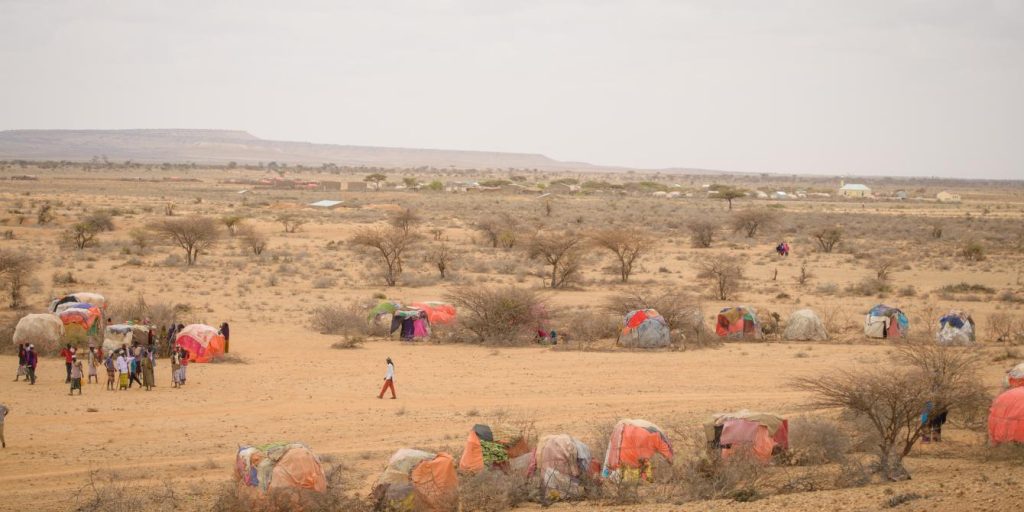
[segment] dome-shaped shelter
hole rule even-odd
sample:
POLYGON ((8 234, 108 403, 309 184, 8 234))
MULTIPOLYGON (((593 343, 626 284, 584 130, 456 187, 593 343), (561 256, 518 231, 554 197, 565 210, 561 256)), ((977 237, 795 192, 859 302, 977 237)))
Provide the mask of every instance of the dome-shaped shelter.
POLYGON ((900 309, 882 304, 877 304, 867 314, 865 319, 864 332, 867 337, 885 339, 891 338, 896 339, 906 336, 909 330, 909 321, 907 317, 900 309))
POLYGON ((379 478, 372 491, 378 510, 441 512, 456 510, 458 504, 458 480, 453 459, 448 453, 432 453, 408 448, 404 448, 395 452, 390 459, 386 468, 379 478))
POLYGON ((320 459, 309 447, 301 443, 275 443, 259 446, 240 446, 236 455, 235 474, 241 484, 264 491, 276 489, 306 489, 318 492, 326 492, 327 480, 320 459))
POLYGON ((50 309, 51 312, 59 312, 58 306, 68 303, 85 303, 96 307, 102 310, 107 308, 108 305, 104 296, 100 294, 91 292, 75 292, 61 297, 51 302, 50 309))
POLYGON ((584 493, 583 481, 591 471, 591 455, 587 444, 567 434, 541 436, 535 449, 530 469, 530 475, 539 477, 541 494, 548 500, 572 499, 582 497, 584 493))
POLYGON ((51 353, 56 351, 65 333, 64 323, 56 315, 48 313, 42 314, 30 314, 21 318, 16 325, 12 338, 13 344, 34 344, 37 353, 51 353))
POLYGON ((988 426, 989 440, 993 445, 1009 442, 1024 443, 1024 387, 1014 387, 1002 393, 996 397, 990 409, 988 420, 988 426))
POLYGON ((763 335, 756 311, 754 308, 747 306, 736 306, 732 307, 726 307, 721 310, 717 316, 716 327, 716 334, 721 337, 725 337, 733 339, 751 338, 754 339, 762 339, 763 335))
POLYGON ((623 419, 616 423, 612 430, 602 468, 602 476, 611 478, 613 474, 625 479, 651 478, 650 461, 658 453, 670 463, 673 459, 673 448, 666 434, 656 425, 647 421, 638 419, 623 419))
POLYGON ((828 334, 822 321, 812 309, 802 309, 793 312, 787 320, 785 329, 783 333, 783 339, 790 341, 826 341, 828 338, 828 334))
POLYGON ((203 324, 189 324, 177 333, 175 343, 185 348, 189 353, 189 360, 193 362, 207 363, 216 357, 224 354, 225 340, 216 328, 203 324))
POLYGON ((763 462, 768 462, 775 453, 789 449, 788 432, 788 420, 775 414, 754 412, 744 410, 731 413, 722 413, 714 415, 704 425, 706 437, 711 448, 721 451, 723 460, 738 452, 748 451, 763 462))
POLYGON ((937 343, 945 345, 968 345, 973 344, 976 340, 976 327, 975 322, 969 314, 961 310, 953 310, 939 318, 939 328, 936 335, 937 343))
POLYGON ((633 310, 625 315, 621 332, 618 339, 618 343, 623 346, 638 348, 653 348, 669 346, 671 341, 670 331, 667 321, 654 309, 633 310))
POLYGON ((92 336, 97 336, 99 332, 99 328, 101 313, 99 308, 88 304, 74 303, 77 306, 89 306, 87 307, 71 307, 63 309, 56 314, 63 324, 65 328, 65 339, 69 341, 83 341, 92 336))
POLYGON ((493 468, 504 470, 513 469, 512 465, 521 466, 524 470, 528 465, 528 461, 517 461, 522 457, 530 454, 531 450, 527 433, 521 429, 506 425, 494 425, 476 424, 470 429, 459 463, 459 470, 474 473, 493 468))

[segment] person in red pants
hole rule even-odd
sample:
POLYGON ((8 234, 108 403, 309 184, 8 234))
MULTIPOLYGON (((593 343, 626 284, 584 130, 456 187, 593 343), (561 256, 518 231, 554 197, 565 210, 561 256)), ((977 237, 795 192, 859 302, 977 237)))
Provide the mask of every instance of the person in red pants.
POLYGON ((384 384, 377 399, 382 399, 386 391, 390 389, 392 395, 391 399, 397 399, 394 383, 394 364, 389 356, 386 360, 386 373, 384 379, 384 384))

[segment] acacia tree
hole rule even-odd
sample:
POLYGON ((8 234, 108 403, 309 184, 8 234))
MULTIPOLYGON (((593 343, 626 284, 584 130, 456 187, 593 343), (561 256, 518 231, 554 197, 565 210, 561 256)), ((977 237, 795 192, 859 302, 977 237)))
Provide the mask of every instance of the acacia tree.
POLYGON ((64 242, 80 250, 94 245, 96 237, 102 229, 99 226, 87 221, 74 224, 64 232, 63 236, 64 242))
POLYGON ((267 246, 267 237, 257 230, 252 225, 244 224, 237 228, 237 235, 243 245, 247 248, 256 256, 260 256, 267 246))
POLYGON ((35 260, 29 253, 0 248, 0 285, 7 290, 11 308, 20 308, 23 304, 22 289, 27 285, 37 265, 35 260))
POLYGON ((186 253, 185 264, 191 266, 195 264, 199 254, 215 245, 220 236, 219 223, 213 218, 201 216, 192 216, 178 219, 168 219, 152 224, 151 228, 155 233, 169 242, 182 248, 186 253))
POLYGON ((439 272, 442 280, 446 279, 448 270, 454 258, 454 254, 445 241, 443 241, 433 248, 430 253, 429 256, 430 261, 435 265, 439 272))
POLYGON ((304 217, 298 214, 290 213, 285 213, 277 216, 276 220, 281 223, 286 233, 295 233, 308 221, 304 217))
POLYGON ((379 190, 381 186, 381 183, 387 180, 387 176, 383 174, 379 173, 375 173, 365 176, 363 181, 370 183, 374 185, 375 190, 379 190))
POLYGON ((244 218, 238 215, 229 215, 221 218, 222 223, 228 231, 229 236, 233 237, 236 236, 236 231, 237 229, 244 219, 244 218))
POLYGON ((710 284, 716 298, 720 300, 727 300, 734 294, 743 278, 743 265, 736 257, 724 255, 719 255, 703 260, 700 265, 701 270, 698 276, 707 280, 710 284))
POLYGON ((963 424, 982 422, 989 401, 983 385, 977 376, 978 357, 976 352, 956 347, 946 347, 919 341, 900 348, 896 360, 900 365, 894 368, 868 368, 856 370, 835 369, 822 376, 800 378, 795 381, 796 388, 811 392, 810 408, 840 408, 867 420, 877 435, 877 463, 874 468, 884 480, 907 480, 910 476, 902 462, 925 432, 928 424, 921 422, 922 410, 931 403, 929 414, 955 412, 963 424))
POLYGON ((540 259, 551 266, 550 283, 550 288, 562 288, 574 279, 578 274, 581 263, 584 239, 581 235, 571 232, 556 233, 548 232, 539 232, 532 237, 527 246, 528 256, 532 259, 540 259))
POLYGON ((497 217, 488 217, 475 224, 476 229, 482 232, 487 240, 493 248, 502 247, 507 249, 511 249, 518 243, 520 226, 518 220, 514 217, 506 212, 497 217))
POLYGON ((722 187, 718 189, 717 198, 728 202, 728 208, 730 212, 732 209, 732 200, 745 197, 746 193, 742 189, 731 187, 722 187))
POLYGON ((778 222, 778 215, 775 211, 765 208, 757 208, 753 209, 746 209, 738 212, 733 216, 732 223, 734 231, 745 233, 746 237, 751 238, 755 236, 759 230, 770 226, 778 222))
POLYGON ((642 232, 635 229, 612 228, 595 232, 591 237, 594 244, 613 253, 619 262, 621 282, 626 283, 631 275, 634 265, 638 259, 649 251, 654 245, 654 239, 642 232))
POLYGON ((422 220, 421 216, 417 212, 410 208, 406 208, 392 215, 389 219, 389 223, 396 228, 400 229, 407 233, 411 232, 422 220))
POLYGON ((842 240, 842 229, 838 227, 832 227, 830 228, 823 228, 817 231, 812 234, 818 245, 821 250, 826 253, 831 253, 836 245, 842 240))
POLYGON ((395 286, 403 270, 403 258, 405 254, 418 240, 418 236, 414 233, 405 231, 401 229, 390 226, 386 228, 376 227, 371 227, 360 229, 351 240, 354 245, 367 248, 376 253, 383 267, 386 286, 395 286))

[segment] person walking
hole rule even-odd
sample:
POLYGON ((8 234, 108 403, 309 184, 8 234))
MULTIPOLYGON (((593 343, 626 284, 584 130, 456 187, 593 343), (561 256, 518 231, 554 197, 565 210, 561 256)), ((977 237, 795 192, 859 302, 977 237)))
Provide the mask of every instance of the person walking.
POLYGON ((108 355, 104 360, 104 364, 106 371, 107 375, 107 379, 106 390, 114 391, 115 373, 115 367, 112 355, 108 355))
POLYGON ((119 381, 118 390, 125 390, 129 388, 129 373, 128 362, 124 351, 120 351, 115 364, 118 372, 118 383, 119 381))
POLYGON ((179 387, 185 385, 187 378, 187 371, 189 363, 190 354, 188 350, 183 347, 179 347, 180 353, 180 366, 179 387))
POLYGON ((72 364, 69 395, 73 395, 74 390, 78 390, 80 396, 82 393, 81 381, 83 377, 83 369, 82 362, 77 360, 77 357, 73 356, 72 359, 72 364))
POLYGON ((98 357, 97 352, 95 347, 89 347, 88 360, 87 362, 88 366, 88 376, 87 383, 91 384, 94 379, 98 382, 97 368, 100 364, 100 360, 98 357))
POLYGON ((132 383, 137 383, 140 389, 142 389, 143 385, 141 378, 141 363, 143 358, 142 354, 141 349, 131 351, 128 358, 129 370, 129 388, 131 388, 132 383))
POLYGON ((36 370, 38 362, 38 356, 34 349, 34 344, 29 344, 26 354, 26 365, 27 381, 30 381, 30 385, 34 385, 36 381, 36 370))
POLYGON ((9 412, 10 409, 4 404, 0 403, 0 448, 6 448, 6 444, 4 436, 4 428, 5 418, 9 412))
POLYGON ((71 378, 72 360, 75 354, 70 343, 68 343, 65 348, 61 349, 60 356, 65 357, 66 373, 66 379, 65 383, 69 383, 71 378))
POLYGON ((387 389, 390 389, 392 395, 391 399, 397 399, 394 383, 394 365, 392 360, 389 356, 386 360, 386 373, 384 379, 384 384, 377 399, 382 399, 387 389))
POLYGON ((172 384, 174 388, 179 388, 180 386, 181 353, 176 346, 171 354, 172 384))
POLYGON ((148 392, 150 391, 154 385, 154 372, 153 361, 149 354, 144 352, 141 362, 143 384, 148 392))
POLYGON ((17 382, 21 376, 26 376, 25 380, 28 380, 27 374, 25 366, 27 349, 25 344, 18 344, 18 362, 19 366, 14 381, 17 382))

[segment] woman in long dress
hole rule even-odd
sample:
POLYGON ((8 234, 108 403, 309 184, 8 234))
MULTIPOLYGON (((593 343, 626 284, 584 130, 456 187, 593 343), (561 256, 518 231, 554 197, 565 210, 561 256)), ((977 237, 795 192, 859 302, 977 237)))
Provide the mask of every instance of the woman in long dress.
POLYGON ((143 384, 147 391, 151 390, 154 385, 154 373, 153 362, 148 354, 144 354, 140 362, 142 370, 143 380, 143 384))

